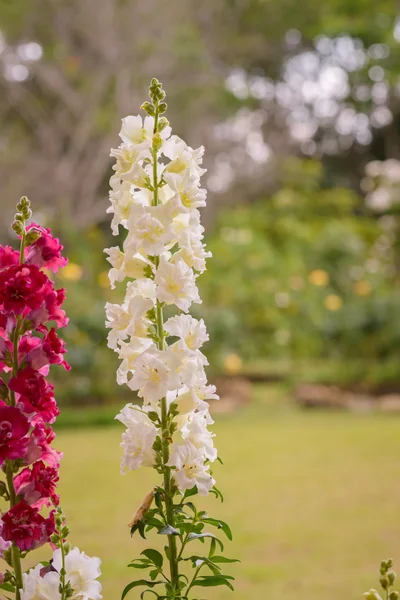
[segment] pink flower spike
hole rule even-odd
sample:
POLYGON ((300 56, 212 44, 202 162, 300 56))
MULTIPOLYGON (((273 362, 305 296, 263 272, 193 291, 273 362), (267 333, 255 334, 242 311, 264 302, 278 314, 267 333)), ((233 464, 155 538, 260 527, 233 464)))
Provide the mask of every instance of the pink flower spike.
POLYGON ((47 276, 39 270, 35 265, 24 265, 12 266, 0 272, 0 304, 3 304, 5 310, 13 313, 17 315, 22 313, 27 309, 34 309, 39 308, 44 299, 45 284, 48 280, 47 276))
POLYGON ((16 493, 28 504, 40 509, 44 506, 49 506, 52 504, 56 507, 59 503, 59 497, 56 493, 56 486, 59 479, 58 474, 58 468, 46 466, 42 461, 36 461, 31 469, 27 468, 23 469, 15 478, 14 482, 16 493))

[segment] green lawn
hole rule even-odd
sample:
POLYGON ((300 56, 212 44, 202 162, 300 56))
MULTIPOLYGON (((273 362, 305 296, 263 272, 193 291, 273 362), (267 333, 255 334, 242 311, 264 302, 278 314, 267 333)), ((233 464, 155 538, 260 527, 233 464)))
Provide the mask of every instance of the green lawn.
MULTIPOLYGON (((224 505, 211 498, 198 500, 213 515, 228 521, 234 532, 234 542, 226 547, 228 555, 240 558, 242 562, 232 570, 237 578, 235 595, 220 588, 206 596, 215 600, 254 600, 292 598, 299 600, 331 600, 359 598, 366 589, 377 586, 377 576, 380 559, 391 556, 400 567, 400 419, 383 415, 356 415, 340 413, 300 413, 293 409, 272 407, 261 394, 253 405, 234 414, 218 416, 215 427, 219 449, 225 464, 216 468, 217 485, 225 494, 224 505)), ((119 474, 119 441, 121 429, 117 426, 91 429, 60 430, 56 444, 65 454, 62 464, 62 503, 72 529, 71 541, 86 551, 102 557, 104 595, 106 599, 118 600, 123 587, 136 572, 126 568, 126 564, 144 547, 138 537, 130 538, 127 525, 135 508, 154 483, 153 471, 146 469, 123 476, 119 474)), ((139 598, 139 592, 132 592, 130 598, 139 598)))

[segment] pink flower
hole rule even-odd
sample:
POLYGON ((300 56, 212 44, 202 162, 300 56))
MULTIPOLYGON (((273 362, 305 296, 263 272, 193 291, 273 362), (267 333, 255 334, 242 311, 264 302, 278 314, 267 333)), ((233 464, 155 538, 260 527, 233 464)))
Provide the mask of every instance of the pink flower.
POLYGON ((11 545, 11 542, 3 540, 2 533, 3 523, 1 519, 0 520, 0 558, 4 558, 4 553, 8 550, 11 545))
POLYGON ((33 309, 39 308, 43 301, 43 293, 45 284, 48 280, 47 276, 43 273, 34 265, 19 265, 17 266, 12 266, 0 272, 0 304, 2 303, 6 311, 14 312, 14 314, 21 314, 26 308, 33 309))
POLYGON ((32 311, 26 315, 25 321, 28 325, 29 329, 39 329, 43 331, 48 331, 44 324, 47 321, 55 321, 58 327, 65 327, 68 323, 69 320, 66 316, 65 311, 61 309, 61 307, 65 299, 65 289, 63 288, 55 290, 52 283, 49 279, 46 289, 42 305, 38 308, 32 311))
POLYGON ((0 466, 7 459, 14 459, 21 458, 25 456, 29 439, 27 436, 29 429, 29 424, 27 418, 22 414, 18 408, 7 406, 1 402, 0 409, 0 466))
POLYGON ((26 368, 18 372, 17 376, 10 379, 9 384, 9 388, 19 394, 18 402, 17 403, 23 412, 29 414, 36 413, 33 423, 37 420, 36 416, 49 423, 53 423, 58 415, 59 411, 53 393, 54 388, 51 384, 47 383, 44 377, 37 371, 27 366, 26 368))
POLYGON ((2 516, 3 525, 2 536, 5 541, 12 541, 23 551, 31 550, 40 546, 47 542, 50 536, 54 531, 54 515, 52 514, 46 519, 40 515, 38 509, 31 506, 22 500, 2 516))
POLYGON ((47 428, 43 422, 37 422, 30 435, 30 438, 25 459, 25 463, 29 465, 40 459, 47 463, 50 467, 57 467, 59 464, 62 457, 62 453, 57 451, 51 447, 51 442, 55 439, 55 434, 51 426, 47 426, 47 428))
POLYGON ((60 243, 58 238, 54 238, 51 234, 50 229, 45 229, 34 223, 33 223, 26 228, 27 232, 33 229, 41 234, 39 238, 34 243, 29 246, 25 260, 27 264, 35 265, 40 268, 44 267, 53 271, 56 272, 67 264, 68 260, 60 255, 63 247, 60 243))
POLYGON ((56 485, 58 481, 58 468, 50 467, 46 466, 42 461, 36 461, 31 469, 27 468, 23 469, 15 478, 14 482, 16 493, 27 503, 39 509, 45 506, 49 506, 52 502, 56 507, 59 503, 59 497, 56 493, 56 485))
POLYGON ((65 370, 70 370, 70 367, 67 362, 63 360, 63 355, 66 351, 65 346, 65 342, 60 338, 58 336, 54 328, 52 328, 39 344, 38 344, 31 350, 27 353, 24 359, 33 369, 41 369, 47 365, 52 364, 58 364, 64 366, 65 370))
POLYGON ((20 255, 18 251, 14 251, 11 246, 0 246, 0 271, 1 271, 11 266, 15 266, 19 264, 20 255))

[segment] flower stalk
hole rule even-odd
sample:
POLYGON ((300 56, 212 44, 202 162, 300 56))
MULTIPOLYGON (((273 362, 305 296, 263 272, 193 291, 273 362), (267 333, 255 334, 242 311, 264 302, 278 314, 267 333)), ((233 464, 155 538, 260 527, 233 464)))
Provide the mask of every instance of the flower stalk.
POLYGON ((138 394, 141 404, 127 404, 116 417, 127 427, 122 437, 123 454, 120 471, 134 470, 142 466, 152 467, 161 478, 154 490, 154 504, 132 521, 131 534, 137 532, 144 537, 152 530, 167 536, 168 544, 165 549, 167 570, 164 566, 164 555, 151 547, 131 563, 132 568, 149 569, 149 579, 133 581, 123 590, 122 599, 136 586, 144 586, 159 599, 188 599, 188 593, 196 586, 206 587, 224 585, 232 589, 231 576, 223 574, 220 563, 232 560, 216 556, 216 548, 224 549, 221 539, 205 528, 217 527, 231 540, 231 533, 227 524, 196 509, 191 497, 211 493, 221 498, 211 471, 212 464, 218 456, 209 427, 213 422, 209 412, 208 400, 217 399, 215 387, 207 383, 205 367, 208 363, 200 348, 209 339, 204 323, 188 314, 192 303, 201 303, 196 283, 197 277, 206 269, 206 260, 211 254, 205 250, 199 208, 205 206, 206 191, 199 186, 205 170, 201 167, 204 148, 193 149, 172 132, 166 117, 165 93, 160 83, 153 78, 149 91, 150 100, 141 105, 147 117, 129 116, 122 120, 121 145, 110 153, 116 160, 110 193, 113 234, 118 235, 120 226, 128 231, 121 250, 119 246, 106 249, 111 267, 109 274, 111 286, 126 279, 126 294, 122 304, 106 303, 108 346, 118 353, 121 363, 117 373, 117 383, 126 385, 138 394), (186 555, 186 549, 196 540, 209 542, 208 553, 186 555), (192 562, 194 574, 190 580, 179 566, 184 561, 192 562), (160 596, 158 586, 165 586, 160 596), (211 575, 202 572, 205 567, 211 575))
MULTIPOLYGON (((51 365, 61 365, 69 371, 69 365, 64 361, 65 347, 52 324, 59 328, 66 327, 68 320, 62 307, 66 290, 56 289, 47 272, 56 272, 68 262, 61 254, 63 248, 50 231, 34 223, 26 225, 32 214, 29 200, 24 196, 17 205, 13 229, 20 239, 19 252, 8 246, 0 246, 0 465, 6 479, 0 483, 0 495, 9 503, 9 509, 0 515, 0 557, 4 559, 11 569, 0 575, 0 588, 17 599, 34 600, 39 597, 55 600, 66 600, 75 593, 80 594, 81 583, 74 589, 66 580, 71 570, 68 566, 63 544, 53 554, 51 569, 40 563, 26 573, 22 572, 22 559, 37 548, 56 539, 60 524, 59 497, 56 492, 61 454, 50 446, 55 436, 52 426, 59 412, 51 384, 45 379, 51 365), (42 509, 49 509, 46 516, 42 514, 42 509)), ((75 549, 79 556, 74 565, 74 574, 82 571, 80 552, 75 549)), ((98 592, 86 597, 96 600, 101 598, 98 592)), ((67 534, 67 527, 62 527, 62 533, 67 534)), ((95 581, 94 588, 101 585, 95 581)), ((89 588, 90 580, 84 583, 89 588)))

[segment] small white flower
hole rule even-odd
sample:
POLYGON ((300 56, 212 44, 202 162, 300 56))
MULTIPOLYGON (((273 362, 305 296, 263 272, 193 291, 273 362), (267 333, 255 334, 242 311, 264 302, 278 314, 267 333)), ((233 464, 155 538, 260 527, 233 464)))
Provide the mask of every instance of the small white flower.
MULTIPOLYGON (((100 583, 97 579, 101 574, 100 566, 101 560, 96 557, 90 557, 76 547, 69 552, 65 558, 66 581, 69 581, 74 591, 72 598, 74 600, 102 600, 102 594, 101 596, 102 587, 100 583)), ((61 549, 55 549, 53 556, 53 566, 59 573, 62 567, 61 549)), ((50 572, 45 578, 51 574, 50 572)))
POLYGON ((201 303, 193 272, 186 264, 183 260, 179 260, 174 263, 168 262, 162 255, 155 277, 155 282, 157 286, 157 298, 168 305, 174 304, 186 313, 193 302, 201 303))
POLYGON ((122 282, 126 277, 134 279, 141 278, 144 274, 144 270, 148 264, 139 254, 132 256, 126 255, 121 251, 119 247, 113 247, 111 248, 107 248, 103 251, 109 255, 107 260, 112 266, 109 272, 109 278, 112 290, 115 288, 115 282, 122 282))
POLYGON ((187 174, 182 177, 174 173, 164 172, 164 178, 170 188, 176 193, 171 200, 171 202, 175 208, 175 213, 186 212, 205 206, 207 194, 206 190, 198 187, 198 182, 196 178, 187 174))
POLYGON ((174 443, 171 447, 170 457, 167 466, 174 467, 173 476, 180 491, 184 491, 196 486, 200 495, 207 495, 216 482, 208 472, 210 466, 205 464, 205 456, 203 451, 197 448, 188 440, 181 443, 174 443))
POLYGON ((147 254, 151 256, 162 254, 165 250, 165 245, 171 241, 173 234, 171 227, 172 221, 172 216, 169 204, 147 207, 137 205, 132 206, 127 224, 129 233, 124 245, 126 250, 135 253, 147 254))
POLYGON ((190 315, 182 314, 170 318, 164 325, 164 329, 172 336, 179 337, 184 343, 188 350, 198 350, 203 344, 209 340, 209 336, 206 329, 203 319, 197 320, 190 315))
POLYGON ((202 146, 195 150, 188 146, 182 139, 175 135, 172 135, 164 144, 162 150, 163 154, 172 161, 165 167, 165 172, 168 172, 183 175, 187 172, 191 175, 196 177, 199 179, 207 170, 200 168, 203 159, 204 151, 204 147, 202 146))
POLYGON ((212 434, 207 428, 207 425, 213 423, 213 422, 208 412, 201 413, 195 412, 188 415, 186 420, 181 430, 182 438, 190 441, 195 447, 203 452, 206 458, 212 462, 216 460, 217 456, 217 451, 213 443, 213 438, 216 434, 212 434))
POLYGON ((136 364, 136 359, 144 352, 154 346, 154 342, 149 338, 141 338, 133 336, 130 339, 128 343, 118 339, 118 356, 122 361, 117 371, 117 383, 120 385, 128 383, 128 375, 134 372, 136 364))
POLYGON ((144 401, 147 404, 155 403, 162 398, 166 396, 167 391, 174 389, 179 379, 173 374, 164 361, 164 353, 155 349, 145 352, 138 357, 135 362, 135 370, 131 379, 127 385, 133 390, 138 390, 138 394, 144 401))
MULTIPOLYGON (((145 146, 150 147, 152 142, 154 126, 154 118, 150 116, 146 116, 142 122, 142 116, 136 115, 138 116, 128 116, 122 119, 122 127, 119 135, 123 142, 128 144, 145 146)), ((166 127, 161 133, 162 140, 166 140, 170 135, 171 131, 171 127, 166 127)))
POLYGON ((131 404, 127 404, 115 418, 123 423, 127 429, 122 435, 122 440, 121 447, 123 450, 123 456, 121 462, 121 474, 128 470, 135 470, 142 466, 153 467, 155 459, 155 453, 152 447, 157 437, 158 430, 149 418, 146 413, 131 404))

